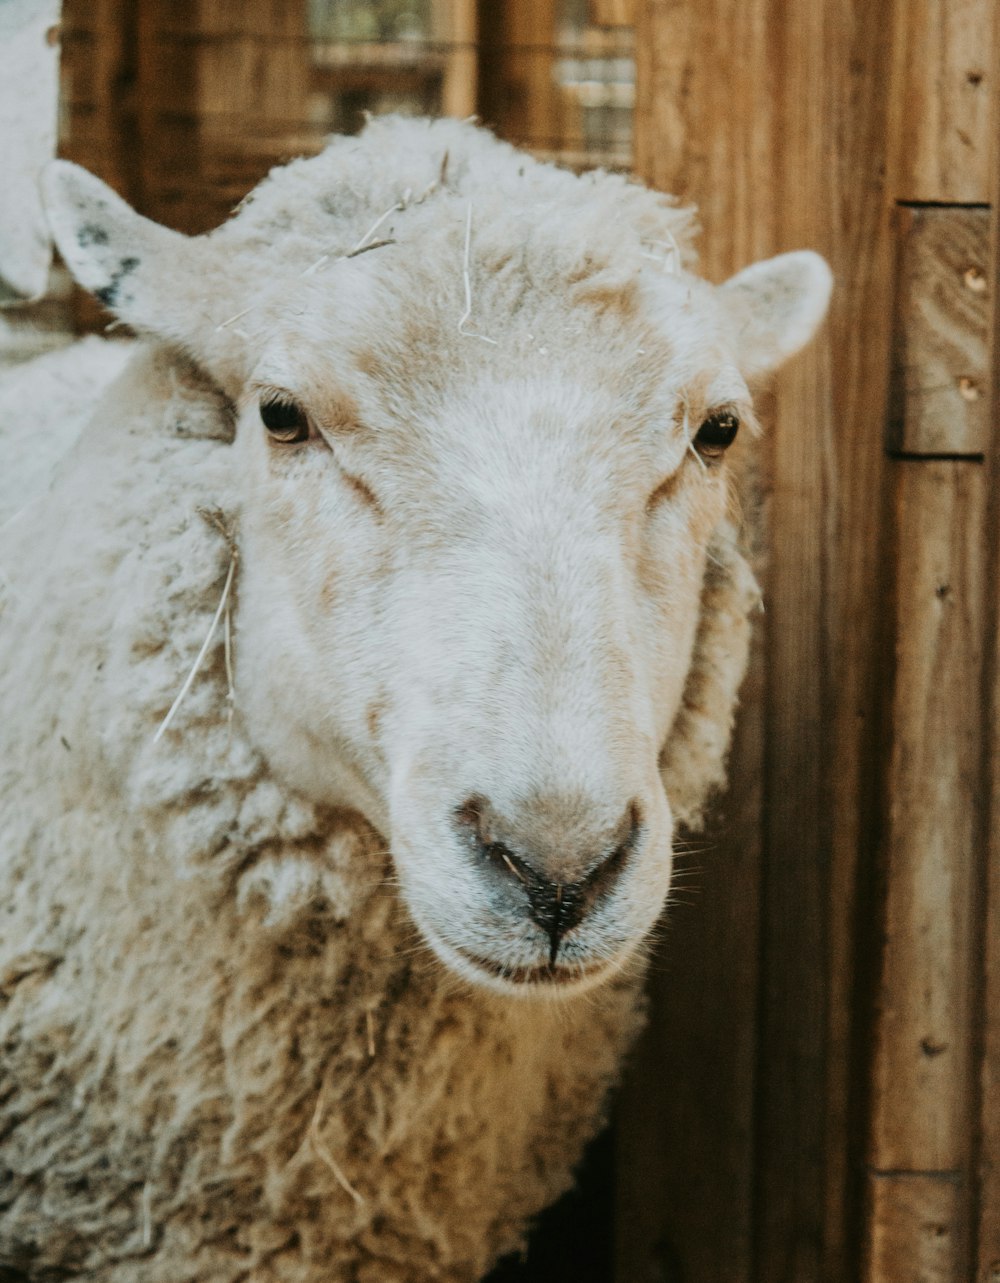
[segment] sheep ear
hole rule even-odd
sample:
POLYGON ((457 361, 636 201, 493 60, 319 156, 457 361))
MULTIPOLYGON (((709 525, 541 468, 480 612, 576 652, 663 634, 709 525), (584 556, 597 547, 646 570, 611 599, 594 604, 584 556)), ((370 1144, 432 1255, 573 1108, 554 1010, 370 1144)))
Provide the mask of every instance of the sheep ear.
POLYGON ((719 287, 720 301, 734 322, 738 362, 744 374, 751 377, 775 370, 812 338, 826 313, 833 284, 832 274, 824 258, 811 251, 796 251, 758 262, 741 271, 719 287))
POLYGON ((243 355, 230 333, 222 331, 218 322, 239 309, 232 292, 238 273, 226 272, 219 249, 209 244, 207 238, 185 236, 141 216, 99 179, 75 164, 56 160, 47 165, 42 175, 42 194, 53 238, 69 270, 80 284, 135 330, 158 337, 184 350, 232 395, 240 381, 243 355))
POLYGON ((190 239, 140 216, 100 180, 73 163, 55 160, 45 167, 42 177, 43 199, 54 241, 76 281, 124 320, 141 330, 159 332, 163 321, 164 298, 176 293, 178 278, 183 278, 190 239))

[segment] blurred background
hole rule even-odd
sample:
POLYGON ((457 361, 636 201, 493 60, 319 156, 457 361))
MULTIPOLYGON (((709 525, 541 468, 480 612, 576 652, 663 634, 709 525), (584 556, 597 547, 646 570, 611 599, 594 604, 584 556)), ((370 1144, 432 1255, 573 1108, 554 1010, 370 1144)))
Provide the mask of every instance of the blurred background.
MULTIPOLYGON (((650 1021, 615 1107, 613 1126, 591 1150, 576 1193, 541 1221, 526 1261, 507 1262, 495 1277, 515 1283, 1000 1283, 1000 703, 997 640, 1000 528, 995 321, 998 151, 997 0, 355 0, 65 0, 58 24, 58 0, 1 0, 0 15, 47 3, 55 16, 31 38, 58 58, 58 151, 102 176, 144 214, 188 233, 214 227, 273 164, 319 148, 328 131, 357 131, 367 111, 476 115, 507 139, 568 166, 619 168, 701 207, 703 271, 713 281, 769 254, 809 245, 829 257, 837 282, 831 317, 821 337, 757 397, 767 433, 740 462, 746 531, 766 596, 732 753, 731 782, 706 835, 682 839, 677 897, 663 924, 649 983, 650 1021)), ((47 297, 0 312, 0 361, 19 359, 109 321, 54 268, 47 297)))

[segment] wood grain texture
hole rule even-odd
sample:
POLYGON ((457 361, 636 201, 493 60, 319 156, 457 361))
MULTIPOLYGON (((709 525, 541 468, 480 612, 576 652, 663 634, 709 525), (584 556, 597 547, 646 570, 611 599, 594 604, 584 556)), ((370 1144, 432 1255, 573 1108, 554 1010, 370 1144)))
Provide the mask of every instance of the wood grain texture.
MULTIPOLYGON (((631 1061, 617 1107, 616 1278, 631 1283, 670 1283, 677 1279, 724 1279, 729 1283, 748 1279, 753 1235, 752 1169, 758 926, 760 879, 760 770, 747 769, 734 780, 707 832, 678 854, 675 888, 652 965, 649 987, 652 1020, 631 1061)), ((734 753, 747 765, 760 756, 763 666, 759 631, 746 684, 734 753)))
POLYGON ((959 1283, 967 1278, 967 1190, 959 1178, 948 1173, 937 1176, 901 1174, 871 1176, 869 1184, 869 1202, 872 1231, 863 1266, 863 1277, 900 1283, 959 1283))
POLYGON ((545 150, 558 150, 562 145, 565 133, 564 106, 554 72, 558 9, 557 0, 532 0, 531 4, 490 4, 482 0, 479 9, 482 85, 481 109, 485 121, 503 137, 523 146, 545 150))
POLYGON ((318 149, 314 133, 309 127, 310 61, 304 5, 265 0, 250 6, 233 0, 199 0, 196 31, 214 38, 200 40, 193 51, 196 62, 196 100, 193 105, 199 134, 200 178, 211 197, 202 201, 214 227, 274 165, 318 149))
POLYGON ((478 95, 477 89, 478 61, 476 46, 478 31, 476 0, 434 0, 433 6, 435 38, 449 45, 441 89, 441 114, 463 119, 477 111, 478 95))
POLYGON ((597 26, 614 27, 626 27, 634 25, 636 18, 637 0, 590 0, 590 21, 597 26))
MULTIPOLYGON (((764 881, 761 927, 761 1009, 755 1031, 740 1025, 746 1009, 720 1018, 717 1037, 737 1046, 756 1041, 756 1069, 731 1086, 721 1117, 729 1120, 729 1135, 715 1140, 736 1168, 727 1185, 743 1190, 735 1209, 725 1183, 712 1176, 687 1199, 678 1181, 675 1206, 661 1214, 684 1226, 715 1222, 714 1234, 687 1234, 701 1265, 691 1278, 817 1278, 826 1238, 843 1239, 843 1198, 829 1195, 826 1177, 844 1132, 827 1142, 827 1114, 847 1112, 843 1089, 828 1078, 828 1038, 849 1039, 849 1027, 829 1028, 829 913, 831 877, 829 793, 832 724, 825 614, 832 556, 822 545, 831 513, 823 507, 837 441, 834 436, 829 335, 782 377, 768 427, 771 437, 765 483, 772 557, 767 580, 765 698, 754 714, 766 727, 765 802, 755 819, 764 881), (756 1208, 753 1245, 747 1245, 743 1217, 747 1206, 756 1208)), ((754 258, 806 243, 831 253, 837 188, 826 142, 848 53, 826 29, 822 10, 794 6, 651 4, 637 30, 639 100, 637 150, 643 175, 702 206, 707 271, 717 279, 754 258)), ((708 1001, 704 988, 678 975, 672 1005, 653 1019, 670 1019, 675 1049, 663 1089, 695 1091, 716 1073, 687 1041, 687 1022, 697 1024, 708 1001)), ((734 906, 721 890, 699 929, 702 949, 726 939, 734 906)), ((873 482, 881 471, 878 447, 867 434, 858 442, 859 414, 842 425, 842 444, 870 460, 873 482)), ((743 924, 731 985, 757 969, 753 925, 743 924)), ((833 262, 838 275, 863 286, 871 263, 871 245, 858 259, 833 262)), ((838 125, 867 149, 880 127, 858 113, 838 125)), ((868 373, 850 386, 864 409, 865 393, 885 394, 868 373)), ((737 753, 733 765, 734 782, 762 767, 737 753)), ((845 889, 837 903, 850 915, 852 875, 837 870, 845 889)), ((648 1134, 646 1146, 668 1145, 670 1138, 648 1134)), ((868 87, 882 69, 872 55, 873 42, 868 87)), ((857 355, 857 343, 844 346, 845 364, 857 355)), ((727 839, 717 869, 734 855, 727 839)), ((870 494, 857 505, 872 513, 870 494)), ((736 894, 747 900, 745 881, 736 894)))
POLYGON ((989 276, 990 211, 984 208, 903 206, 898 213, 899 256, 894 337, 893 382, 889 432, 889 449, 915 455, 984 453, 991 433, 988 340, 992 288, 989 276))
MULTIPOLYGON (((739 748, 732 765, 733 782, 762 769, 764 795, 755 821, 761 850, 759 956, 748 956, 754 931, 742 923, 731 985, 760 968, 755 1069, 724 1086, 727 1136, 714 1131, 705 1182, 672 1185, 674 1204, 659 1211, 659 1225, 700 1255, 689 1277, 793 1283, 856 1278, 862 1195, 858 1180, 864 1087, 859 1077, 858 923, 869 912, 867 875, 877 830, 881 619, 871 606, 885 595, 883 547, 883 428, 888 390, 894 255, 891 223, 896 167, 892 115, 893 24, 884 7, 836 0, 820 5, 650 2, 638 11, 637 155, 642 176, 702 206, 706 271, 717 279, 754 258, 807 244, 828 254, 837 278, 833 312, 826 331, 778 379, 773 412, 764 414, 768 435, 764 481, 767 548, 764 682, 753 715, 765 734, 763 760, 739 748), (715 1170, 719 1151, 738 1168, 723 1181, 715 1170), (752 1246, 745 1245, 743 1214, 752 1205, 752 1246), (734 1208, 731 1189, 744 1191, 734 1208)), ((697 972, 690 984, 678 973, 668 1004, 659 996, 652 1019, 668 1023, 674 1054, 660 1070, 666 1095, 700 1084, 712 1096, 717 1069, 686 1036, 712 1002, 697 972)), ((701 949, 727 940, 734 906, 720 893, 697 930, 701 949)), ((746 1008, 728 1022, 719 1005, 717 1037, 744 1046, 746 1008)), ((675 1133, 646 1131, 644 1147, 669 1153, 675 1133)), ((657 1235, 648 1224, 642 1231, 652 1247, 657 1235)))
POLYGON ((896 195, 899 200, 956 203, 990 202, 995 151, 992 114, 996 89, 996 6, 985 0, 911 0, 895 6, 895 86, 893 134, 900 143, 900 168, 896 195))
POLYGON ((884 942, 875 1029, 870 1163, 876 1171, 951 1172, 967 1177, 972 1145, 972 1088, 977 950, 975 905, 979 884, 984 618, 984 575, 982 537, 987 482, 981 463, 920 461, 898 461, 894 466, 896 522, 895 659, 892 706, 892 746, 888 763, 884 942))
MULTIPOLYGON (((986 827, 980 888, 980 938, 982 946, 982 981, 978 996, 982 1031, 979 1094, 980 1117, 975 1175, 978 1179, 977 1254, 976 1283, 1000 1283, 1000 627, 995 625, 1000 618, 1000 454, 993 441, 985 462, 990 500, 987 518, 988 593, 985 608, 987 620, 987 697, 984 701, 986 827)), ((996 290, 1000 280, 1000 129, 993 129, 996 140, 988 279, 996 290)), ((1000 320, 994 303, 992 308, 990 346, 992 361, 990 389, 994 417, 1000 404, 1000 320)), ((994 101, 994 117, 1000 125, 1000 101, 994 101)))

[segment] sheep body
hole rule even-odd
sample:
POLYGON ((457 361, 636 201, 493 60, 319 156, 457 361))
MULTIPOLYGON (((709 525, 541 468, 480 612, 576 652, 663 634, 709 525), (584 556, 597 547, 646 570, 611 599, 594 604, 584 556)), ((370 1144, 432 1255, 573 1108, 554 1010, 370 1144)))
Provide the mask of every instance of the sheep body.
MULTIPOLYGON (((305 801, 274 776, 233 717, 221 630, 165 741, 154 737, 207 632, 237 547, 225 516, 233 509, 228 400, 167 347, 143 343, 56 471, 50 489, 0 535, 0 564, 8 589, 0 614, 0 1049, 0 1262, 41 1280, 67 1272, 103 1283, 314 1283, 321 1278, 373 1283, 472 1282, 499 1256, 522 1245, 530 1218, 568 1186, 583 1145, 601 1123, 608 1091, 641 1021, 640 965, 579 998, 514 1001, 458 981, 422 946, 396 890, 385 841, 356 815, 305 801)), ((500 201, 525 166, 540 222, 598 225, 623 208, 663 220, 662 201, 615 178, 574 179, 449 124, 422 151, 409 127, 384 132, 377 147, 344 140, 318 160, 294 164, 259 192, 229 235, 281 247, 291 271, 357 246, 405 186, 416 199, 440 178, 442 145, 477 199, 500 201), (342 193, 332 215, 326 191, 342 193)), ((719 783, 756 590, 728 525, 717 531, 686 694, 663 760, 675 812, 696 823, 709 790, 719 783)), ((686 256, 688 216, 678 211, 674 228, 686 256)))

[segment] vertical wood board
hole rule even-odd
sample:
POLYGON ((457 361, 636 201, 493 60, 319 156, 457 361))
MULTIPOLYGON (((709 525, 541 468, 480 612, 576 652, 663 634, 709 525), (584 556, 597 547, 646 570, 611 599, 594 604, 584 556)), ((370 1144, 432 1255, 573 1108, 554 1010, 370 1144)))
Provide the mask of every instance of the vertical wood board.
POLYGON ((896 48, 894 134, 900 146, 900 169, 896 194, 899 200, 956 203, 990 202, 995 151, 992 114, 996 91, 996 6, 989 0, 908 0, 894 5, 896 48))
POLYGON ((635 24, 638 0, 590 0, 590 14, 592 23, 598 26, 613 27, 628 27, 635 24))
POLYGON ((967 1189, 960 1180, 947 1181, 908 1173, 891 1175, 872 1175, 869 1181, 869 1214, 872 1229, 863 1265, 863 1278, 881 1283, 960 1283, 967 1278, 967 1189))
MULTIPOLYGON (((729 1263, 742 1248, 728 1228, 732 1206, 716 1185, 716 1266, 699 1277, 791 1281, 856 1277, 860 1095, 856 1081, 855 959, 860 867, 867 867, 876 828, 880 621, 870 607, 883 595, 882 520, 882 427, 888 390, 893 254, 890 220, 894 152, 887 125, 892 111, 893 30, 883 8, 845 1, 822 6, 653 3, 640 7, 637 31, 638 79, 637 153, 643 177, 700 205, 707 272, 716 279, 766 253, 809 245, 829 255, 838 281, 831 321, 817 341, 778 378, 774 413, 764 414, 768 443, 764 488, 770 558, 766 587, 766 688, 759 715, 766 732, 763 825, 762 974, 755 1098, 741 1102, 747 1127, 757 1133, 756 1160, 741 1172, 746 1201, 754 1201, 755 1259, 729 1263)), ((708 1070, 695 1053, 685 1059, 684 1019, 696 1022, 706 996, 679 978, 670 1011, 677 1054, 665 1090, 684 1075, 703 1081, 708 1070)), ((737 754, 730 771, 735 781, 760 764, 737 754)), ((670 1137, 649 1134, 645 1144, 667 1146, 670 1137)))
POLYGON ((907 461, 894 464, 896 505, 895 671, 887 793, 885 938, 875 1026, 871 1163, 877 1171, 948 1173, 947 1180, 965 1175, 970 1158, 973 1016, 977 955, 974 903, 979 883, 981 726, 983 659, 983 571, 981 542, 986 491, 983 465, 964 461, 907 461))
POLYGON ((441 114, 463 119, 475 113, 478 99, 477 75, 478 71, 476 43, 478 34, 476 0, 434 0, 435 22, 435 38, 447 44, 446 62, 441 91, 441 114))
MULTIPOLYGON (((977 1255, 976 1283, 1000 1283, 1000 628, 996 621, 1000 620, 1000 454, 993 439, 985 464, 990 499, 987 517, 987 573, 990 590, 986 599, 987 637, 986 643, 988 696, 984 701, 986 833, 981 883, 980 939, 982 950, 982 984, 978 995, 982 1030, 979 1094, 980 1117, 975 1174, 978 1182, 977 1255)), ((992 179, 993 203, 988 277, 995 297, 1000 283, 1000 130, 995 130, 996 144, 992 179)), ((993 303, 990 343, 992 362, 990 389, 994 418, 1000 405, 1000 319, 993 303)), ((994 102, 995 118, 1000 125, 1000 99, 994 102)))
POLYGON ((909 455, 982 454, 987 448, 991 431, 988 344, 991 291, 988 270, 990 212, 986 208, 939 207, 901 207, 897 217, 900 246, 895 321, 893 379, 889 448, 909 455))
POLYGON ((558 15, 557 0, 533 0, 532 4, 479 5, 480 29, 484 55, 484 120, 503 136, 522 146, 557 150, 563 142, 562 102, 553 73, 558 15))
MULTIPOLYGON (((693 867, 692 882, 680 880, 651 983, 650 1033, 637 1050, 619 1108, 618 1279, 625 1283, 656 1283, 683 1278, 749 1283, 752 1277, 755 1065, 758 982, 763 694, 762 617, 742 698, 729 790, 705 839, 694 839, 695 856, 679 859, 681 879, 693 867)), ((716 281, 775 249, 774 210, 758 201, 755 178, 772 164, 771 103, 760 74, 772 58, 763 0, 712 0, 700 6, 652 1, 636 6, 637 99, 635 141, 638 173, 651 184, 700 205, 704 232, 699 245, 704 272, 716 281), (726 173, 726 183, 711 182, 712 173, 726 173)), ((748 453, 760 455, 760 444, 748 443, 748 453)), ((756 504, 752 482, 746 509, 756 504)))

